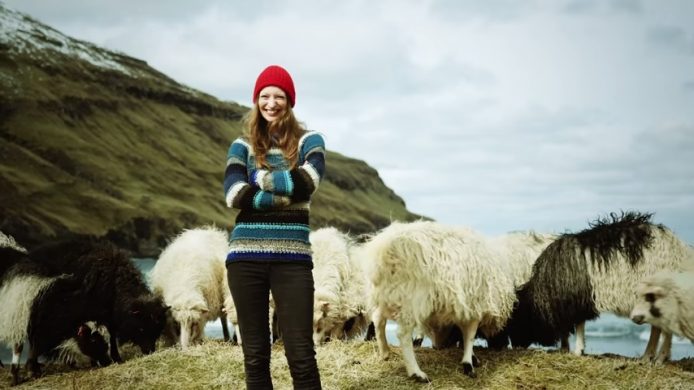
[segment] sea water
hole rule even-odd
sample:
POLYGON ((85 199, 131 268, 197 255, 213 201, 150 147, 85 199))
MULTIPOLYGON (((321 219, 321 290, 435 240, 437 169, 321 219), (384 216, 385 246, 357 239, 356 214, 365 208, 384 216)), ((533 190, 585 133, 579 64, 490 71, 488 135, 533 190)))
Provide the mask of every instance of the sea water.
MULTIPOLYGON (((627 319, 618 317, 609 313, 605 313, 595 320, 586 323, 586 344, 585 353, 597 355, 607 353, 621 355, 627 357, 640 357, 643 353, 649 337, 650 326, 644 325, 637 325, 627 319)), ((676 360, 689 357, 694 358, 694 344, 687 339, 674 336, 673 341, 671 359, 676 360)), ((221 322, 217 320, 207 324, 205 331, 206 337, 214 339, 223 339, 221 322)), ((155 259, 133 259, 135 263, 144 275, 147 282, 149 282, 149 273, 155 263, 155 259)), ((386 326, 386 336, 389 344, 398 346, 399 342, 396 335, 397 323, 389 321, 386 326)), ((8 365, 11 360, 11 351, 5 346, 0 346, 0 360, 8 365)), ((425 347, 431 347, 431 340, 425 339, 421 346, 425 347)), ((476 340, 475 345, 486 346, 484 340, 476 340)), ((571 335, 570 342, 573 347, 575 341, 575 337, 571 335)), ((229 326, 229 330, 233 335, 233 327, 229 326)), ((25 351, 21 361, 25 359, 26 353, 25 351)))

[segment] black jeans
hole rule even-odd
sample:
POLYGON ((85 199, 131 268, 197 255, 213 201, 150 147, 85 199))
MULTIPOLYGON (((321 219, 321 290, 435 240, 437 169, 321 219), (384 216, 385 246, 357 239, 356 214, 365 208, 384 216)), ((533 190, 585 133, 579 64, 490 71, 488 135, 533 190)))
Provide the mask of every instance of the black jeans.
POLYGON ((314 284, 310 263, 269 262, 262 261, 240 261, 231 263, 227 266, 229 287, 236 307, 241 335, 247 390, 262 389, 272 389, 270 370, 271 349, 269 323, 269 292, 272 291, 279 326, 284 343, 285 353, 293 381, 294 389, 321 389, 320 378, 316 361, 312 335, 314 284))

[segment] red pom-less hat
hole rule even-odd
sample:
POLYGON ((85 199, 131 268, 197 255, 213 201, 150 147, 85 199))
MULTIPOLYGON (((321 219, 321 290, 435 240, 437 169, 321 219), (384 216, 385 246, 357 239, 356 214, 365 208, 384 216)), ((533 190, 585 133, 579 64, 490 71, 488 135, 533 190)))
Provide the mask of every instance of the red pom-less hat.
POLYGON ((294 107, 295 103, 295 90, 293 81, 289 73, 283 67, 276 65, 270 65, 261 72, 256 81, 253 96, 253 102, 255 103, 261 90, 268 86, 275 86, 283 90, 287 95, 291 107, 294 107))

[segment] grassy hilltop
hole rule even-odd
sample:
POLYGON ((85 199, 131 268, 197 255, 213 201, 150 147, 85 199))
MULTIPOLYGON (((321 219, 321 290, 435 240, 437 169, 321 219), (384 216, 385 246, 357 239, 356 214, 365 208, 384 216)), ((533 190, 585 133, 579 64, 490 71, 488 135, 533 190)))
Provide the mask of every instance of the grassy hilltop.
MULTIPOLYGON (((176 82, 139 59, 98 47, 90 43, 73 39, 27 16, 5 8, 0 4, 0 164, 0 231, 13 235, 22 244, 30 246, 48 237, 70 233, 105 235, 140 255, 156 255, 169 239, 183 228, 206 224, 231 228, 235 213, 224 205, 221 185, 228 145, 241 131, 240 119, 249 108, 230 102, 225 102, 176 82)), ((408 211, 403 200, 384 184, 377 171, 364 162, 329 151, 327 157, 327 176, 313 201, 312 227, 331 225, 353 233, 369 232, 385 226, 392 220, 412 220, 420 217, 408 211)), ((329 135, 330 129, 317 129, 329 135)))

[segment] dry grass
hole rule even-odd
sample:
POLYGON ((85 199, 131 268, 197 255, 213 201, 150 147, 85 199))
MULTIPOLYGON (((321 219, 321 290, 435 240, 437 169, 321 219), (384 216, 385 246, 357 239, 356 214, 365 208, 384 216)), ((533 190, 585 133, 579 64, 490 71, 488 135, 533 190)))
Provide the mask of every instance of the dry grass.
MULTIPOLYGON (((418 384, 407 378, 398 348, 393 348, 394 353, 388 361, 381 361, 377 356, 377 345, 372 342, 333 343, 317 348, 317 356, 324 389, 377 389, 381 390, 410 389, 459 389, 463 388, 488 389, 694 389, 694 359, 685 359, 663 365, 647 364, 635 359, 611 356, 590 356, 580 357, 555 352, 515 350, 496 352, 478 349, 476 353, 483 363, 477 370, 477 379, 471 379, 463 374, 459 363, 463 351, 454 349, 441 351, 421 347, 416 352, 420 365, 433 381, 429 384, 418 384)), ((244 389, 242 354, 240 347, 214 340, 184 352, 179 349, 166 349, 148 356, 139 356, 127 349, 124 354, 128 360, 124 363, 103 368, 66 371, 65 367, 48 365, 44 377, 20 385, 17 389, 244 389)), ((272 371, 275 389, 291 389, 291 380, 281 344, 273 347, 272 371)), ((9 385, 9 369, 5 367, 0 387, 9 385)))

